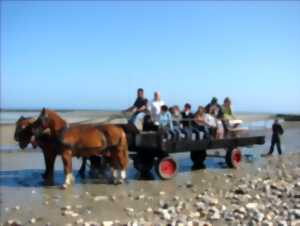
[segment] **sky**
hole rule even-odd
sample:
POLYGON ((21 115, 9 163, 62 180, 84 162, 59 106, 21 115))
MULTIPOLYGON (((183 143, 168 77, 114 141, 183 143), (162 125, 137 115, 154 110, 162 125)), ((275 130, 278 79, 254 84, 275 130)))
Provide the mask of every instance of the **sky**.
POLYGON ((300 1, 294 1, 71 1, 1 1, 1 108, 38 108, 46 107, 56 109, 125 109, 134 102, 137 88, 144 88, 146 97, 151 101, 154 91, 160 91, 162 99, 169 105, 177 104, 181 107, 187 102, 191 103, 195 111, 198 105, 206 105, 214 95, 221 104, 228 95, 232 100, 234 111, 287 113, 300 113, 300 1))

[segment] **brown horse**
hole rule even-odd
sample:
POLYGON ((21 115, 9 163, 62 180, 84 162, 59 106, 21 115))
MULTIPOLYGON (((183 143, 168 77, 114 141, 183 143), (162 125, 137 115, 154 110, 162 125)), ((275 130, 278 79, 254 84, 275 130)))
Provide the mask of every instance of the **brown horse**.
MULTIPOLYGON (((26 118, 22 116, 16 121, 16 127, 14 137, 15 141, 17 141, 21 149, 25 149, 30 142, 33 148, 40 147, 44 155, 44 159, 46 168, 44 174, 43 172, 42 177, 49 183, 53 182, 53 175, 55 159, 57 154, 56 152, 55 145, 58 142, 54 140, 56 139, 50 137, 49 134, 45 134, 34 141, 31 138, 33 137, 32 126, 36 119, 33 117, 28 117, 26 118)), ((91 169, 96 170, 101 164, 101 159, 97 156, 93 156, 89 158, 91 165, 91 169)), ((83 158, 82 164, 79 171, 79 176, 84 177, 85 170, 86 166, 87 158, 83 158)))
POLYGON ((53 181, 53 174, 54 164, 56 156, 55 147, 55 143, 53 139, 47 135, 45 134, 34 141, 32 138, 33 137, 32 126, 35 120, 35 118, 26 118, 22 116, 17 120, 16 124, 16 128, 15 131, 14 138, 18 143, 21 149, 25 149, 28 145, 30 142, 35 149, 38 145, 42 150, 43 154, 46 168, 42 176, 46 181, 48 183, 52 183, 53 181))
POLYGON ((113 173, 113 178, 115 183, 122 183, 126 178, 126 170, 128 163, 128 148, 126 135, 122 128, 114 125, 101 125, 97 126, 93 125, 75 125, 68 127, 67 123, 55 112, 47 109, 43 109, 38 118, 33 125, 33 130, 35 137, 41 136, 45 133, 50 132, 50 136, 56 139, 59 144, 57 147, 57 152, 61 154, 64 167, 65 178, 64 187, 66 187, 73 182, 72 167, 72 156, 81 157, 88 157, 98 155, 104 155, 109 157, 113 173))

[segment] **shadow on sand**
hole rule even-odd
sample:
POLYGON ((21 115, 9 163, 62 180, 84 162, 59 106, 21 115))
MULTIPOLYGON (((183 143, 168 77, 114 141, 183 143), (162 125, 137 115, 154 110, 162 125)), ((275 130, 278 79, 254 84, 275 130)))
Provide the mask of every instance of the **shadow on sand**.
MULTIPOLYGON (((62 185, 64 181, 64 174, 62 170, 56 170, 54 174, 54 183, 50 184, 45 183, 42 177, 43 170, 37 169, 23 169, 25 170, 20 170, 0 171, 0 187, 42 187, 49 186, 49 187, 62 185)), ((194 168, 190 159, 188 158, 180 158, 182 159, 177 159, 178 169, 177 173, 179 177, 181 173, 200 171, 204 169, 222 169, 227 168, 226 163, 221 159, 209 158, 205 161, 205 165, 201 167, 194 168)), ((111 184, 111 173, 109 168, 108 168, 95 175, 88 172, 87 171, 84 178, 79 176, 76 170, 72 171, 75 177, 75 184, 111 184)), ((128 178, 129 182, 132 181, 155 180, 159 180, 159 178, 156 174, 154 168, 148 173, 142 175, 137 171, 130 165, 128 169, 128 178)))

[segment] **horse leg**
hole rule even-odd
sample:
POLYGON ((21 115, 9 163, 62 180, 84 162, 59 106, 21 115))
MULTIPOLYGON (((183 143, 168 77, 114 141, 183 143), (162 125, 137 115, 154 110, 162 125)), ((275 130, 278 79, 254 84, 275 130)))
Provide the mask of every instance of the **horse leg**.
POLYGON ((126 171, 128 163, 127 147, 122 146, 115 148, 115 157, 114 155, 115 168, 117 168, 119 173, 119 175, 117 175, 117 180, 116 180, 118 184, 120 184, 126 181, 127 175, 126 176, 126 171))
POLYGON ((120 177, 121 183, 127 180, 126 170, 128 165, 128 146, 126 137, 123 133, 120 144, 119 145, 116 150, 117 158, 120 168, 121 172, 120 173, 121 179, 120 177))
POLYGON ((73 183, 74 179, 73 175, 72 174, 72 151, 69 149, 65 150, 63 150, 62 155, 62 159, 64 167, 65 180, 63 186, 63 188, 65 188, 73 183))
POLYGON ((112 151, 112 156, 111 154, 110 160, 109 162, 111 167, 112 173, 112 183, 114 184, 118 184, 119 172, 119 167, 117 163, 115 153, 114 155, 115 151, 114 149, 110 151, 112 151))
POLYGON ((83 178, 85 177, 85 172, 86 168, 87 158, 85 157, 82 158, 82 163, 78 173, 82 179, 83 178))
POLYGON ((48 156, 48 152, 46 148, 45 150, 43 150, 44 161, 45 163, 45 169, 43 174, 42 172, 42 176, 44 180, 48 178, 49 170, 49 165, 48 156))
POLYGON ((56 154, 54 153, 49 153, 48 160, 48 174, 46 180, 49 184, 52 184, 53 182, 54 167, 56 156, 56 154))

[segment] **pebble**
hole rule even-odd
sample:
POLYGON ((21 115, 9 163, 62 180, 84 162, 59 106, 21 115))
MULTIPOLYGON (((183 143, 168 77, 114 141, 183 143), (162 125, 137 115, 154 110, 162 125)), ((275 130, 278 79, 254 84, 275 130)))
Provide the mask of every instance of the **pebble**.
POLYGON ((78 225, 82 225, 84 222, 85 221, 81 218, 77 220, 76 223, 78 225))
POLYGON ((104 226, 111 226, 115 223, 112 221, 103 221, 101 225, 104 226))
POLYGON ((134 211, 134 209, 129 207, 128 206, 125 210, 129 213, 133 213, 134 211))
POLYGON ((280 222, 279 220, 277 226, 288 226, 288 225, 287 221, 281 220, 280 222))
POLYGON ((148 207, 146 211, 149 213, 152 213, 153 211, 153 209, 149 207, 148 207))
POLYGON ((31 218, 29 221, 29 223, 34 224, 36 223, 36 219, 35 218, 31 218))
POLYGON ((18 220, 9 220, 3 225, 16 226, 22 226, 22 222, 18 220))
POLYGON ((108 196, 96 196, 92 199, 97 202, 98 201, 104 201, 109 199, 108 196))
POLYGON ((217 220, 221 218, 220 212, 216 207, 212 207, 208 209, 209 213, 211 213, 211 215, 209 217, 210 220, 217 220))
POLYGON ((263 221, 261 224, 261 226, 273 226, 273 223, 270 221, 263 221))
POLYGON ((164 196, 166 193, 164 191, 160 191, 159 195, 162 196, 164 196))
POLYGON ((86 222, 82 225, 87 226, 100 226, 99 223, 98 223, 94 221, 90 221, 86 222))
POLYGON ((288 213, 290 214, 288 215, 293 215, 297 218, 295 219, 300 219, 300 209, 290 209, 288 213))
POLYGON ((247 203, 246 206, 247 209, 254 209, 258 207, 258 203, 247 203))

